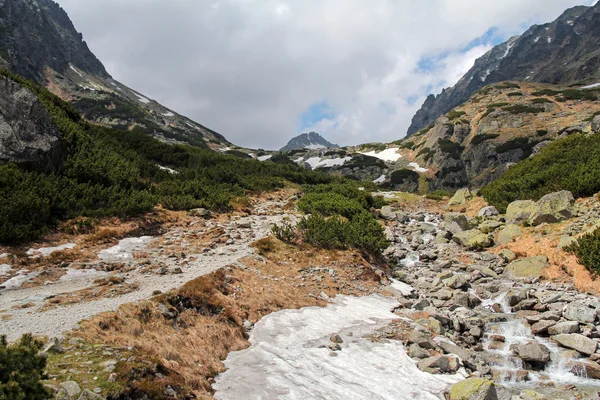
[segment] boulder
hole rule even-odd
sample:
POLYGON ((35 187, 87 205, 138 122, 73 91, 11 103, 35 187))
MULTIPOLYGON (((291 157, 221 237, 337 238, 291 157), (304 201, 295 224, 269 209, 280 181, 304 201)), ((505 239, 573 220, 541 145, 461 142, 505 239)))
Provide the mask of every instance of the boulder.
POLYGON ((77 396, 82 392, 80 386, 74 381, 68 381, 60 383, 60 388, 65 390, 70 398, 74 399, 77 396))
POLYGON ((418 345, 418 344, 414 343, 409 346, 408 350, 408 354, 411 358, 424 359, 430 357, 430 356, 429 352, 418 345))
POLYGON ((553 326, 548 328, 548 333, 551 335, 555 335, 575 333, 579 333, 579 323, 576 321, 568 321, 564 322, 558 323, 553 326))
POLYGON ((497 240, 498 244, 506 244, 512 242, 514 238, 520 236, 522 232, 519 226, 514 224, 508 224, 499 232, 497 240))
POLYGON ((564 315, 565 319, 572 321, 576 321, 583 324, 588 323, 593 323, 596 318, 596 310, 587 306, 585 303, 579 302, 572 302, 565 308, 564 315))
POLYGON ((536 342, 534 343, 530 343, 516 346, 516 352, 519 357, 524 361, 534 363, 539 363, 543 364, 547 363, 550 359, 550 352, 548 348, 542 344, 536 342))
POLYGON ((466 215, 459 213, 449 213, 444 216, 443 229, 454 234, 461 232, 466 231, 472 228, 472 225, 469 219, 466 215))
POLYGON ((431 334, 427 332, 427 333, 419 331, 413 330, 409 335, 407 339, 408 343, 414 343, 425 349, 433 349, 437 346, 435 344, 431 339, 431 334))
POLYGON ((540 320, 532 325, 531 327, 532 333, 538 335, 542 333, 547 333, 548 329, 556 325, 556 321, 548 320, 540 320))
POLYGON ((516 254, 512 251, 508 249, 504 249, 498 253, 499 256, 507 262, 511 262, 515 260, 516 258, 516 254))
POLYGON ((586 376, 593 379, 600 379, 600 365, 596 362, 585 360, 576 360, 578 361, 573 361, 569 364, 571 372, 578 376, 586 376))
POLYGON ((495 231, 504 224, 498 221, 490 220, 486 220, 478 226, 478 229, 482 231, 484 233, 490 233, 495 231))
POLYGON ((208 210, 203 208, 198 208, 190 210, 190 215, 193 216, 204 218, 210 218, 212 214, 211 211, 208 210))
POLYGON ((513 202, 508 205, 505 217, 507 224, 513 224, 520 225, 524 222, 529 220, 532 214, 537 210, 537 206, 535 202, 531 200, 518 200, 513 202))
POLYGON ((472 198, 472 194, 468 188, 465 188, 458 190, 451 199, 450 199, 448 204, 449 206, 460 205, 466 204, 467 201, 472 198))
POLYGON ((557 247, 560 250, 562 250, 575 242, 576 240, 574 237, 570 236, 563 236, 561 237, 560 238, 557 247))
POLYGON ((449 359, 444 356, 436 356, 434 357, 430 357, 423 359, 417 363, 417 367, 422 371, 435 374, 436 373, 440 373, 448 372, 449 368, 449 359))
POLYGON ((382 218, 389 220, 395 220, 397 217, 396 213, 393 210, 391 206, 383 206, 381 209, 380 214, 382 218))
POLYGON ((106 399, 102 396, 91 391, 87 389, 85 389, 81 394, 78 400, 103 400, 106 399))
POLYGON ((493 242, 491 238, 486 234, 476 229, 475 229, 457 233, 453 236, 453 240, 457 243, 465 247, 470 248, 485 248, 493 246, 493 242))
POLYGON ((61 345, 61 340, 55 337, 50 339, 46 345, 43 350, 44 353, 63 353, 64 351, 61 345))
POLYGON ((452 386, 449 395, 449 400, 498 400, 496 389, 494 384, 492 381, 485 379, 476 377, 472 377, 459 382, 452 386))
POLYGON ((560 334, 551 337, 562 346, 571 349, 575 350, 583 354, 590 355, 595 354, 597 347, 597 342, 580 334, 573 333, 571 334, 560 334))
POLYGON ((591 124, 591 128, 593 132, 600 132, 600 115, 598 115, 594 117, 591 124))
POLYGON ((571 192, 567 191, 561 191, 559 192, 551 193, 544 196, 536 203, 536 208, 529 218, 530 223, 535 226, 545 223, 554 223, 566 220, 573 217, 573 208, 575 200, 571 192))
POLYGON ((479 210, 477 216, 480 217, 489 217, 498 216, 499 214, 498 210, 493 206, 487 206, 479 210))
POLYGON ((446 281, 446 286, 453 289, 459 289, 465 287, 468 283, 467 277, 461 274, 455 274, 446 281))
POLYGON ((513 279, 540 278, 543 269, 548 263, 548 256, 535 256, 514 261, 507 265, 504 272, 505 275, 513 279))

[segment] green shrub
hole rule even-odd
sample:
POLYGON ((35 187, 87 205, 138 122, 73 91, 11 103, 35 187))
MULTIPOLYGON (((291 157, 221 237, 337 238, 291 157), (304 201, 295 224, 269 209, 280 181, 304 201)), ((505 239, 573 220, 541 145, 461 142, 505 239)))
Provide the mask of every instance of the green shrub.
POLYGON ((408 141, 408 142, 400 144, 400 148, 412 150, 414 147, 415 143, 412 141, 408 141))
POLYGON ((540 142, 534 141, 530 142, 528 138, 524 137, 518 137, 501 144, 494 149, 499 154, 501 154, 513 150, 517 149, 521 149, 523 152, 523 158, 528 157, 531 153, 534 146, 540 142))
POLYGON ((511 201, 522 199, 531 199, 536 200, 549 193, 562 190, 571 191, 575 197, 590 196, 600 191, 600 135, 596 134, 590 135, 574 134, 565 138, 556 140, 541 150, 540 154, 522 161, 508 169, 500 178, 481 189, 481 195, 492 205, 502 212, 511 201))
POLYGON ((523 96, 523 93, 519 92, 511 92, 506 94, 508 95, 506 96, 512 97, 523 96))
POLYGON ((0 337, 0 399, 5 400, 48 399, 52 397, 49 392, 43 385, 41 380, 45 378, 44 372, 46 365, 46 358, 38 354, 42 347, 41 342, 33 338, 30 334, 25 334, 16 344, 8 345, 5 335, 0 337))
POLYGON ((390 182, 394 185, 400 185, 409 182, 417 182, 419 178, 419 174, 413 170, 407 169, 401 169, 392 172, 390 176, 390 182))
POLYGON ((550 89, 545 89, 531 93, 532 96, 555 96, 560 94, 563 92, 550 89))
POLYGON ((510 89, 515 88, 519 89, 520 87, 520 85, 516 83, 510 82, 504 82, 498 85, 498 88, 503 89, 510 89))
POLYGON ((463 116, 464 115, 466 115, 466 112, 459 110, 451 110, 447 115, 448 119, 451 121, 452 121, 463 116))
POLYGON ((494 139, 500 136, 499 134, 479 134, 474 136, 471 140, 471 145, 476 145, 488 140, 494 139))
POLYGON ((548 134, 548 130, 537 130, 536 133, 536 135, 542 137, 547 135, 548 134))
POLYGON ((415 134, 412 136, 421 136, 425 134, 431 130, 435 125, 436 124, 432 123, 415 134))
POLYGON ((441 151, 447 154, 451 157, 455 159, 459 159, 462 152, 465 149, 457 143, 448 139, 438 138, 438 144, 441 151))
POLYGON ((534 104, 539 104, 554 103, 554 102, 546 98, 542 97, 538 98, 536 98, 531 100, 531 103, 534 104))
POLYGON ((433 200, 439 201, 444 199, 446 197, 450 198, 453 194, 445 190, 437 190, 428 194, 427 193, 426 198, 433 200))
POLYGON ((307 214, 318 214, 325 216, 340 215, 348 219, 349 219, 366 210, 360 202, 335 192, 333 193, 308 193, 303 196, 298 203, 298 209, 307 214))
POLYGON ((581 237, 575 242, 565 248, 566 251, 576 255, 580 264, 593 273, 596 274, 600 273, 600 229, 596 229, 594 232, 585 235, 581 237))
POLYGON ((282 225, 275 224, 272 228, 272 232, 276 238, 284 242, 289 243, 293 243, 296 239, 297 235, 294 226, 288 221, 283 221, 282 225))
POLYGON ((240 158, 247 159, 251 159, 252 157, 248 154, 244 152, 237 150, 227 150, 229 151, 225 151, 225 154, 231 155, 240 158))
POLYGON ((596 101, 598 98, 595 92, 590 91, 575 89, 567 89, 562 92, 562 98, 556 100, 566 101, 564 100, 581 100, 596 101))
POLYGON ((511 113, 514 114, 531 113, 536 114, 544 111, 544 109, 536 107, 532 107, 525 105, 521 104, 517 104, 515 105, 503 107, 503 110, 511 113))

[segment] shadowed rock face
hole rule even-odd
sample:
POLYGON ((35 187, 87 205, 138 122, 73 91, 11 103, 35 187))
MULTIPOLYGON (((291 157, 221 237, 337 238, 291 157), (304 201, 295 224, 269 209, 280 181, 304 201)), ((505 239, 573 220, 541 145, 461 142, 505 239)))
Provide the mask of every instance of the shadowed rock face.
POLYGON ((445 89, 439 96, 430 95, 414 117, 407 133, 410 136, 432 123, 438 118, 469 99, 476 92, 487 85, 508 80, 570 85, 579 82, 595 83, 600 81, 600 2, 592 7, 578 6, 565 11, 558 19, 551 23, 533 26, 520 36, 514 37, 495 47, 476 61, 474 66, 454 87, 445 89))
POLYGON ((65 150, 62 144, 57 130, 49 114, 35 94, 12 80, 0 76, 0 164, 12 162, 29 166, 46 171, 54 171, 59 169, 65 154, 65 150))

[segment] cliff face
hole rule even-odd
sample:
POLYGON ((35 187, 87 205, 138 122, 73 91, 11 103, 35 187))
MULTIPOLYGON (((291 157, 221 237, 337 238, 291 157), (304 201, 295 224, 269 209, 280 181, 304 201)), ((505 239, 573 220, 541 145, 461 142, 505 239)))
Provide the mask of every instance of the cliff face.
POLYGON ((34 93, 11 80, 0 76, 0 164, 15 163, 38 170, 47 171, 57 171, 61 168, 66 152, 59 136, 58 131, 53 123, 50 115, 34 93))
POLYGON ((66 12, 52 0, 0 0, 0 65, 15 73, 46 87, 61 98, 72 103, 85 118, 93 122, 118 129, 136 129, 167 142, 182 143, 217 149, 231 144, 222 135, 187 118, 117 81, 108 74, 103 65, 88 48, 81 33, 77 32, 66 12))
POLYGON ((466 101, 476 92, 487 85, 508 80, 566 85, 600 83, 600 3, 592 7, 575 7, 568 10, 552 23, 533 26, 520 36, 514 37, 495 47, 476 61, 474 66, 454 87, 446 89, 437 96, 429 95, 421 109, 416 113, 408 130, 408 136, 412 135, 428 126, 438 118, 466 101))

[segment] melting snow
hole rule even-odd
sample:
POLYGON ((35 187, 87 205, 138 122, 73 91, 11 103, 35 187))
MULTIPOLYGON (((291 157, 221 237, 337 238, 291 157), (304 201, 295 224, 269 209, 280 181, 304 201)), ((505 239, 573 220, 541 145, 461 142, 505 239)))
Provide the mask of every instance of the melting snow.
POLYGON ((249 339, 251 347, 245 350, 230 353, 224 363, 228 370, 216 378, 214 398, 222 400, 237 399, 391 399, 443 399, 443 393, 453 384, 463 379, 460 375, 433 375, 420 371, 413 360, 409 358, 403 345, 398 341, 390 341, 383 343, 372 342, 364 337, 398 317, 390 311, 397 304, 396 300, 377 296, 359 298, 339 296, 326 308, 313 307, 276 312, 265 317, 256 324, 249 339), (322 345, 329 344, 330 334, 339 334, 344 340, 341 351, 335 352, 335 357, 322 345))
POLYGON ((133 252, 137 250, 145 248, 152 238, 149 235, 137 238, 130 238, 122 239, 119 244, 110 248, 103 250, 98 254, 99 258, 105 261, 121 261, 133 259, 133 252))
POLYGON ((414 289, 413 287, 403 282, 395 280, 392 280, 392 282, 391 286, 395 289, 399 291, 403 296, 409 296, 413 293, 414 289))
POLYGON ((537 36, 539 37, 537 37, 534 39, 534 43, 537 43, 540 39, 542 37, 537 36))
POLYGON ((164 170, 170 173, 171 174, 178 174, 178 171, 174 170, 170 168, 158 165, 159 169, 164 170))
POLYGON ((373 179, 373 183, 375 183, 379 184, 385 182, 386 178, 386 175, 384 174, 382 175, 378 178, 374 180, 373 179))
POLYGON ((221 152, 225 152, 231 150, 229 147, 223 147, 225 148, 216 149, 221 152))
POLYGON ((592 84, 587 86, 582 87, 582 89, 590 89, 598 87, 600 87, 600 83, 594 83, 596 84, 592 84))
POLYGON ((393 162, 394 162, 401 158, 402 156, 396 152, 400 149, 398 148, 390 148, 377 153, 374 151, 367 152, 365 153, 361 153, 361 154, 378 158, 384 161, 393 162))
POLYGON ((26 271, 19 271, 18 275, 16 275, 0 285, 4 287, 6 291, 7 290, 15 289, 21 287, 23 283, 27 282, 38 275, 40 273, 36 272, 26 273, 26 271))
POLYGON ((322 159, 319 157, 312 157, 304 161, 301 159, 296 162, 304 162, 310 165, 311 169, 315 170, 314 169, 323 167, 327 167, 340 166, 344 164, 352 159, 351 157, 337 158, 326 159, 322 159))
POLYGON ((547 40, 548 43, 551 43, 552 42, 552 38, 550 37, 548 37, 547 40))
POLYGON ((308 146, 305 146, 306 149, 321 149, 326 148, 325 146, 317 144, 312 144, 308 146))
POLYGON ((161 114, 166 117, 173 117, 174 115, 175 114, 171 112, 168 112, 161 114))
POLYGON ((46 257, 55 252, 74 248, 77 245, 74 243, 68 243, 66 244, 54 247, 48 247, 36 249, 31 248, 25 253, 30 256, 34 256, 35 255, 37 257, 42 256, 46 257), (34 253, 38 253, 40 254, 36 254, 34 253))
POLYGON ((0 275, 6 275, 10 270, 11 272, 12 266, 8 264, 0 264, 0 275))
POLYGON ((514 43, 509 43, 507 46, 507 47, 504 54, 503 55, 500 59, 502 59, 508 56, 508 55, 510 51, 514 45, 514 43))
POLYGON ((260 161, 266 161, 272 158, 274 156, 270 155, 263 155, 265 156, 261 156, 257 158, 260 161))
POLYGON ((416 171, 421 173, 428 172, 429 170, 425 168, 420 167, 417 163, 413 162, 410 162, 408 166, 412 168, 416 171))
POLYGON ((79 75, 80 77, 85 79, 83 75, 76 69, 71 65, 69 65, 70 69, 79 75))
POLYGON ((574 24, 574 21, 570 20, 566 22, 568 23, 567 24, 571 26, 575 25, 574 24))
POLYGON ((492 70, 488 69, 486 71, 481 78, 481 81, 484 82, 486 78, 490 75, 491 71, 492 70))
POLYGON ((76 269, 68 268, 65 275, 60 278, 61 281, 69 281, 79 279, 95 277, 108 275, 108 273, 95 270, 96 269, 76 269))

